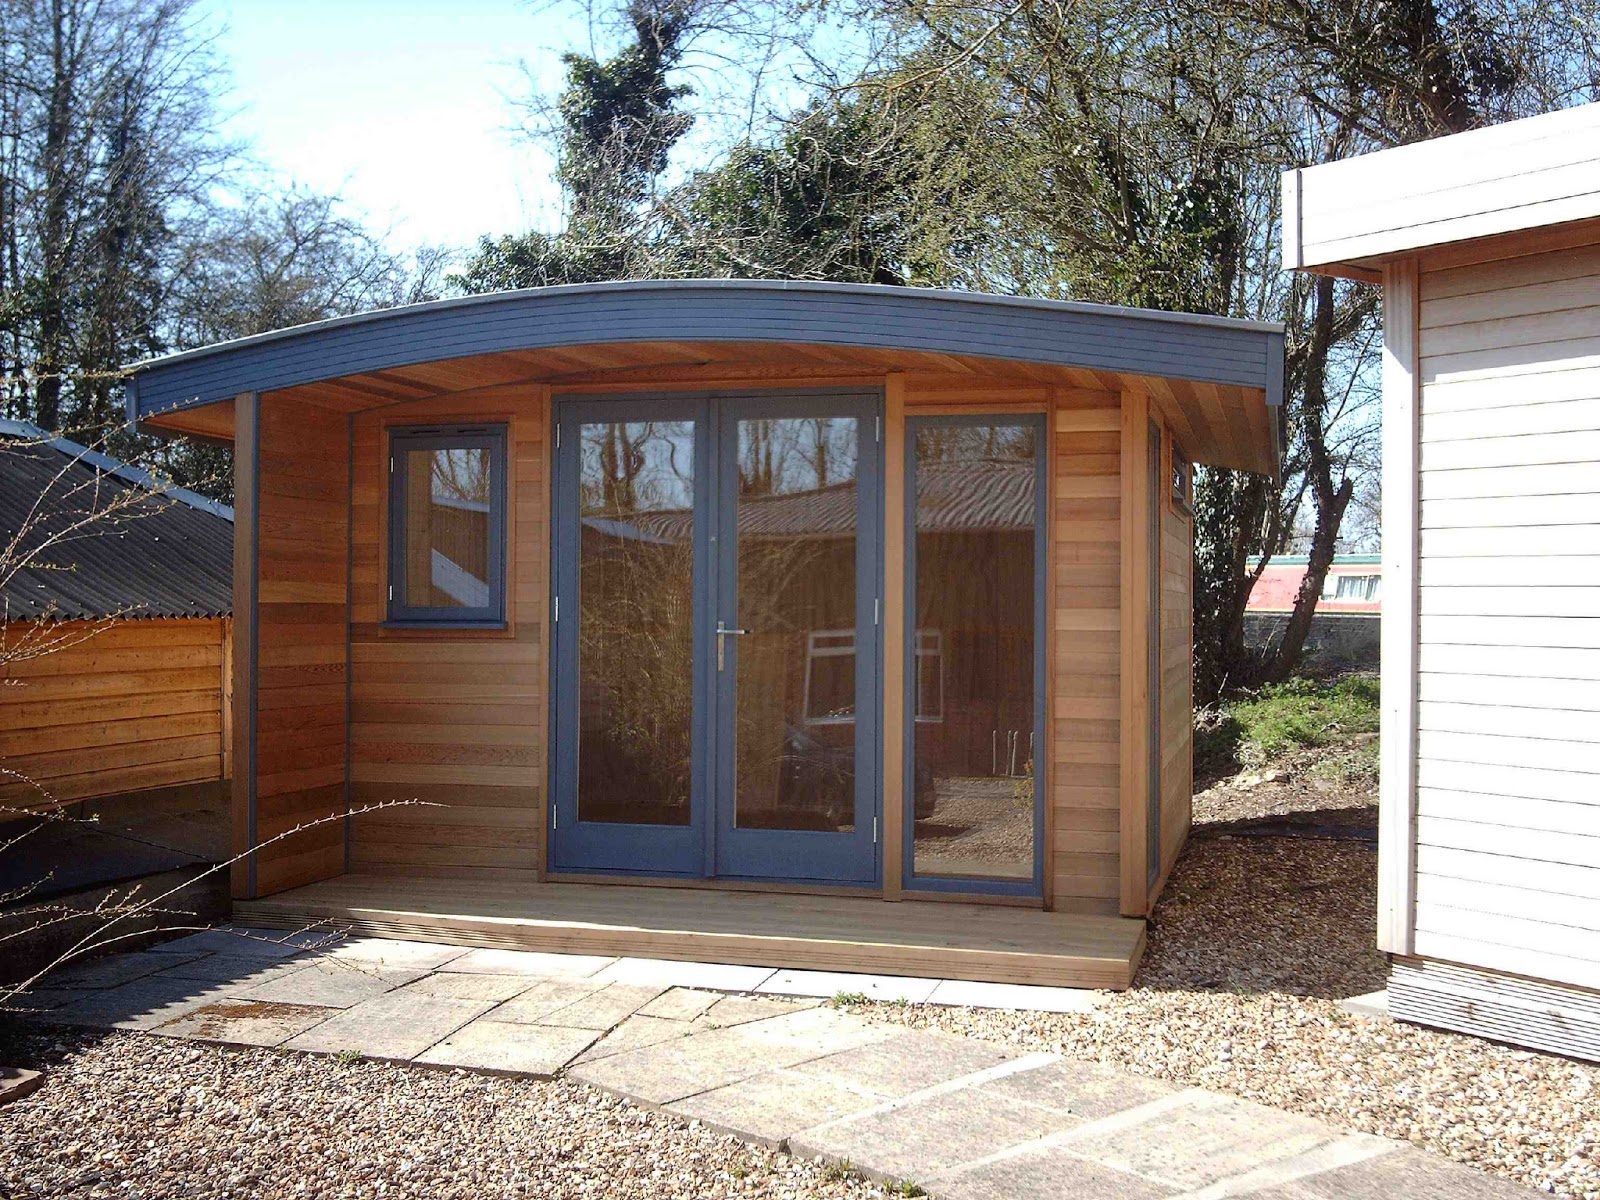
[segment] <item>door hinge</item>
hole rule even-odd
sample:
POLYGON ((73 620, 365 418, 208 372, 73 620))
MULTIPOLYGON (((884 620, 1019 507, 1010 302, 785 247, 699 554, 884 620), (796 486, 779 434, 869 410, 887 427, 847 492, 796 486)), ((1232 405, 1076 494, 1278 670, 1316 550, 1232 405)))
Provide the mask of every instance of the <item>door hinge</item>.
POLYGON ((558 450, 561 445, 561 426, 557 423, 554 430, 555 436, 555 446, 558 450))
POLYGON ((553 601, 553 611, 552 622, 554 623, 559 622, 559 596, 556 596, 553 601))
POLYGON ((552 805, 551 810, 551 827, 553 831, 556 828, 558 823, 559 806, 552 805))
POLYGON ((393 592, 393 588, 392 584, 387 587, 387 596, 388 600, 392 601, 394 597, 393 592))
POLYGON ((881 598, 874 597, 874 619, 873 623, 875 627, 879 625, 880 621, 880 610, 881 598))
POLYGON ((873 821, 873 843, 878 845, 879 837, 879 818, 875 815, 873 821))
POLYGON ((393 475, 395 468, 395 457, 391 455, 389 458, 389 473, 393 475))
POLYGON ((882 439, 882 420, 881 415, 875 415, 875 441, 881 443, 882 439))

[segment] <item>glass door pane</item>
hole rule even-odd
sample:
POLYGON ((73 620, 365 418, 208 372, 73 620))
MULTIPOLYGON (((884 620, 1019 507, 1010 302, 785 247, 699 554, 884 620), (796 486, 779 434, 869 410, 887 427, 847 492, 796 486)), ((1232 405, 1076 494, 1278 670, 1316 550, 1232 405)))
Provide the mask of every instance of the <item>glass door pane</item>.
POLYGON ((694 423, 689 421, 590 422, 581 425, 579 462, 578 631, 579 722, 577 815, 580 821, 682 826, 690 824, 693 746, 694 614, 694 423))
POLYGON ((726 398, 718 423, 717 610, 712 624, 716 758, 716 872, 728 876, 867 883, 878 876, 873 817, 877 782, 878 643, 872 615, 879 571, 878 536, 879 470, 872 424, 876 395, 814 395, 726 398))
POLYGON ((706 503, 709 451, 704 399, 609 400, 573 399, 558 401, 554 528, 555 546, 551 868, 558 870, 699 876, 706 871, 705 714, 708 710, 704 596, 709 578, 706 503))
POLYGON ((738 637, 734 710, 735 828, 847 831, 855 828, 856 584, 858 422, 852 417, 749 419, 737 421, 735 527, 737 538, 736 626, 744 633, 718 635, 724 644, 738 637))
POLYGON ((908 438, 914 482, 910 543, 912 599, 908 612, 907 709, 912 720, 910 780, 914 812, 911 872, 918 879, 989 881, 1018 890, 1035 883, 1039 821, 1037 799, 1039 606, 1036 588, 1041 561, 1039 463, 1042 421, 1028 420, 926 419, 909 422, 908 438))

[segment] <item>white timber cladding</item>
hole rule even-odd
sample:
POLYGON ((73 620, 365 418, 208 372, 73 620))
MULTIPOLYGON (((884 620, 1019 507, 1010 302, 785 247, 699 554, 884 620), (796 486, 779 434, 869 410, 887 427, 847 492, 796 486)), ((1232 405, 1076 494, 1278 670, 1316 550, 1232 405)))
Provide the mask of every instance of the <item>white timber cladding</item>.
POLYGON ((1287 173, 1284 178, 1284 264, 1288 268, 1357 264, 1433 246, 1600 216, 1600 104, 1589 104, 1549 114, 1287 173))
MULTIPOLYGON (((1391 742, 1390 702, 1403 703, 1408 668, 1391 660, 1391 622, 1398 626, 1409 589, 1395 588, 1389 542, 1406 536, 1391 526, 1390 495, 1407 487, 1403 418, 1386 410, 1384 816, 1414 824, 1411 928, 1400 928, 1405 887, 1386 864, 1380 944, 1392 951, 1600 989, 1600 244, 1571 249, 1423 270, 1415 277, 1418 399, 1415 452, 1418 521, 1414 716, 1415 762, 1414 784, 1391 742)), ((1548 125, 1549 136, 1528 144, 1557 161, 1554 146, 1577 128, 1600 130, 1597 111, 1548 125)), ((1404 264, 1386 268, 1385 291, 1391 326, 1407 302, 1404 264)), ((1392 365, 1386 360, 1385 406, 1391 399, 1392 365)))

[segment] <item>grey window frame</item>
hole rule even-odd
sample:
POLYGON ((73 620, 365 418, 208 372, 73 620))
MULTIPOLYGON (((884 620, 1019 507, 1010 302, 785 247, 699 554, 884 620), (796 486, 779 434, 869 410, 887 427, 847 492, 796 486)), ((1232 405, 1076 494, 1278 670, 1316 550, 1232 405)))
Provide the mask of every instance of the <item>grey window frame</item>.
POLYGON ((504 628, 506 623, 506 511, 508 499, 506 464, 507 427, 503 424, 398 426, 389 429, 389 531, 386 624, 391 626, 504 628), (404 603, 407 457, 410 452, 480 448, 489 451, 491 483, 489 506, 489 605, 475 608, 408 605, 404 603))

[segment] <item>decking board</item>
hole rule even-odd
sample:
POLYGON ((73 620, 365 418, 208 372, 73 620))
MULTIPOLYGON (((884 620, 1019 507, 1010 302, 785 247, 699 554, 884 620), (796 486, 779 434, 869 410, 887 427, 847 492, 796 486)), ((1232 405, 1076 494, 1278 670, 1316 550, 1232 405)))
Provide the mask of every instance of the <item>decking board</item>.
POLYGON ((876 899, 683 888, 551 882, 506 873, 491 877, 348 874, 235 906, 235 919, 247 925, 295 929, 323 921, 364 934, 505 949, 619 955, 1119 990, 1128 986, 1144 950, 1143 921, 980 904, 885 903, 876 899))

